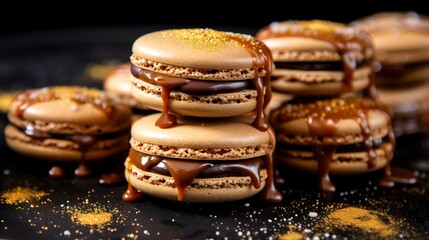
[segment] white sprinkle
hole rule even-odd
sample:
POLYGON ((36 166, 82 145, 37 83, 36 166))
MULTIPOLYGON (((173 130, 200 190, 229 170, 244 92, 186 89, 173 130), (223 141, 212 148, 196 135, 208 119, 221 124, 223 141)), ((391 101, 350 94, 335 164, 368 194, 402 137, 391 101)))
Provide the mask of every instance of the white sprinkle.
POLYGON ((250 203, 245 203, 244 205, 245 207, 249 207, 250 205, 250 203))
POLYGON ((310 233, 311 231, 311 229, 304 229, 305 234, 306 233, 310 233))
POLYGON ((72 233, 68 230, 65 230, 64 233, 65 236, 70 236, 71 234, 72 233))
POLYGON ((215 233, 216 236, 219 236, 220 234, 219 230, 218 232, 217 230, 215 233))
POLYGON ((319 215, 315 212, 311 212, 310 211, 309 216, 313 218, 313 217, 317 217, 319 215))
POLYGON ((243 234, 242 230, 241 232, 240 230, 238 233, 238 236, 242 236, 243 234))
POLYGON ((4 169, 6 170, 3 170, 3 174, 6 175, 10 175, 11 173, 12 172, 8 169, 4 169))
POLYGON ((324 233, 324 235, 327 239, 330 235, 329 233, 324 233))

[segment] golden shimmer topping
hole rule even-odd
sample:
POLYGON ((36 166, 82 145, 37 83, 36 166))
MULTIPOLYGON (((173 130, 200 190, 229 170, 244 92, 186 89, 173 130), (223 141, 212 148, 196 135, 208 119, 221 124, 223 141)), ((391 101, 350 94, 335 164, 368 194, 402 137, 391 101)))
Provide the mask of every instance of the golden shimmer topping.
POLYGON ((27 202, 27 203, 32 199, 39 199, 47 195, 48 195, 48 193, 34 189, 26 187, 21 187, 19 186, 7 191, 6 191, 2 193, 1 197, 6 204, 16 205, 17 204, 27 202))
POLYGON ((71 86, 56 86, 52 87, 44 87, 46 88, 28 90, 16 96, 14 101, 18 103, 18 108, 17 115, 21 117, 26 109, 32 105, 38 103, 42 102, 46 102, 56 100, 60 100, 73 103, 73 105, 90 104, 103 111, 106 115, 111 116, 113 113, 113 108, 108 98, 104 93, 97 89, 81 87, 71 86))
POLYGON ((304 102, 306 101, 298 102, 290 101, 284 104, 279 110, 279 117, 286 121, 303 118, 325 118, 338 119, 355 118, 361 112, 365 112, 371 110, 379 110, 387 112, 387 107, 384 105, 369 99, 361 98, 336 98, 332 99, 328 99, 311 101, 304 102))
POLYGON ((331 32, 335 30, 340 29, 345 27, 345 25, 341 23, 331 22, 332 21, 316 20, 311 20, 307 21, 296 21, 295 23, 298 25, 310 30, 315 30, 320 31, 331 32))
POLYGON ((246 47, 250 44, 255 46, 261 44, 260 42, 249 35, 240 34, 215 30, 211 29, 175 29, 171 30, 166 30, 162 32, 163 36, 166 38, 173 38, 187 42, 194 47, 197 48, 214 51, 221 47, 231 43, 244 47, 246 47))
POLYGON ((113 214, 108 212, 98 212, 82 213, 78 212, 71 216, 73 222, 77 222, 81 225, 102 225, 111 222, 113 214))

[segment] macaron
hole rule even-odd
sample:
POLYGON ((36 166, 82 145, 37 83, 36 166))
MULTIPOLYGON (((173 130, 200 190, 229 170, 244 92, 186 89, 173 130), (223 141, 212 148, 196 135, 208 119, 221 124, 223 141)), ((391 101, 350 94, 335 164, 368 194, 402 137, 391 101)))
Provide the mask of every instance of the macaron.
MULTIPOLYGON (((74 162, 80 164, 74 173, 78 176, 88 176, 90 172, 85 163, 109 159, 129 149, 129 134, 131 122, 131 111, 124 106, 112 104, 106 95, 98 89, 75 86, 53 86, 43 88, 26 90, 17 95, 10 105, 8 116, 10 123, 5 129, 6 142, 9 147, 19 153, 30 157, 57 162, 74 162)), ((59 177, 61 171, 54 167, 50 173, 54 177, 59 177)))
POLYGON ((362 91, 373 99, 377 97, 374 89, 372 89, 373 73, 372 69, 374 54, 372 42, 369 35, 340 23, 319 20, 295 21, 274 22, 258 31, 255 37, 265 43, 271 50, 275 67, 272 74, 272 90, 298 96, 333 96, 353 92, 362 91))
POLYGON ((103 88, 106 92, 108 96, 112 99, 113 102, 127 106, 131 108, 135 114, 140 114, 142 111, 139 110, 148 110, 148 107, 138 101, 132 97, 131 92, 132 83, 131 82, 131 75, 130 71, 131 65, 130 63, 126 63, 117 66, 113 68, 108 72, 106 77, 103 83, 103 88))
POLYGON ((263 109, 268 103, 271 95, 270 78, 272 65, 272 59, 270 51, 262 42, 248 35, 221 31, 210 29, 172 29, 148 33, 138 38, 132 46, 131 66, 132 82, 132 96, 149 107, 163 112, 156 124, 160 127, 167 128, 175 125, 174 115, 179 115, 199 117, 225 117, 236 116, 254 111, 258 114, 253 125, 259 129, 264 130, 268 128, 265 121, 263 109))
POLYGON ((414 12, 381 12, 376 14, 362 18, 352 22, 352 25, 370 34, 373 39, 376 55, 376 59, 380 64, 376 82, 378 86, 396 86, 423 81, 428 81, 429 69, 429 17, 421 15, 414 12))
POLYGON ((245 117, 221 118, 195 118, 178 116, 176 126, 169 128, 160 128, 154 125, 161 115, 161 112, 143 117, 134 123, 131 130, 131 149, 125 163, 125 175, 129 185, 128 189, 123 196, 124 201, 130 201, 136 198, 136 194, 141 193, 168 200, 192 202, 224 202, 244 199, 259 194, 265 200, 269 202, 280 202, 282 198, 281 193, 275 189, 273 178, 273 164, 272 153, 275 143, 274 135, 271 129, 267 131, 260 131, 250 125, 253 118, 245 117))
POLYGON ((384 168, 385 177, 379 182, 383 186, 392 186, 397 182, 401 182, 400 177, 396 178, 391 176, 390 166, 395 146, 395 138, 392 131, 389 113, 386 106, 378 102, 365 98, 351 98, 297 99, 286 102, 277 109, 273 110, 270 115, 270 123, 276 133, 277 144, 275 157, 279 164, 304 172, 314 173, 318 174, 319 190, 326 192, 335 192, 336 188, 330 179, 330 175, 353 175, 367 173, 384 168))

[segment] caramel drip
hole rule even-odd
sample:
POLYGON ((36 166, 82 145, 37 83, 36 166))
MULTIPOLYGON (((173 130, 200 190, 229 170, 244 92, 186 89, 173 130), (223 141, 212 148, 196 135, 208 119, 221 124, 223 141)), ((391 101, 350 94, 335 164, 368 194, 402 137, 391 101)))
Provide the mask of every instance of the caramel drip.
POLYGON ((54 166, 49 170, 48 175, 48 176, 55 179, 59 179, 64 177, 65 175, 63 168, 62 168, 59 166, 54 166))
POLYGON ((267 150, 267 152, 265 156, 265 164, 267 172, 267 175, 266 184, 264 188, 261 192, 261 194, 260 194, 264 201, 274 203, 278 203, 282 201, 283 197, 280 191, 276 188, 274 179, 275 169, 276 164, 273 157, 273 150, 275 146, 275 134, 272 128, 270 126, 267 132, 268 132, 269 136, 269 141, 273 147, 272 149, 267 150))
POLYGON ((161 86, 162 90, 161 91, 161 96, 163 103, 163 108, 162 113, 155 125, 161 128, 169 128, 177 124, 177 120, 175 115, 169 113, 169 108, 170 94, 172 89, 179 86, 183 86, 190 81, 184 78, 171 76, 164 74, 153 72, 146 71, 141 69, 139 74, 139 78, 144 81, 157 85, 161 86))
POLYGON ((386 107, 376 102, 368 100, 356 98, 345 98, 343 99, 338 99, 322 100, 311 102, 304 104, 297 103, 289 108, 282 108, 278 117, 279 122, 288 122, 303 118, 307 118, 307 123, 311 135, 314 154, 318 162, 319 176, 319 187, 326 192, 332 192, 336 190, 329 179, 329 166, 331 161, 333 161, 333 156, 339 144, 333 140, 336 135, 340 120, 351 119, 358 123, 360 127, 364 145, 369 159, 367 167, 372 168, 376 166, 376 154, 373 147, 373 143, 370 139, 371 131, 369 124, 367 115, 370 110, 380 110, 386 113, 386 117, 389 118, 386 107))
POLYGON ((163 162, 169 171, 173 178, 178 191, 178 198, 177 196, 178 201, 182 201, 184 196, 185 188, 191 184, 191 183, 199 173, 205 169, 209 168, 213 164, 200 162, 186 161, 169 159, 163 161, 163 162))
MULTIPOLYGON (((417 181, 417 176, 412 172, 406 169, 395 167, 397 168, 391 168, 391 161, 393 157, 392 151, 388 150, 389 149, 384 149, 384 153, 388 162, 384 169, 384 174, 382 178, 377 182, 378 186, 386 188, 393 187, 397 184, 415 184, 417 181)), ((388 138, 388 142, 392 144, 393 149, 395 149, 395 138, 394 134, 391 129, 388 138)))
POLYGON ((69 101, 76 105, 90 104, 104 113, 107 117, 111 118, 115 115, 114 107, 110 103, 105 95, 101 94, 102 93, 95 89, 78 88, 68 87, 47 87, 42 89, 34 90, 28 90, 16 96, 14 100, 18 106, 16 111, 16 115, 21 118, 22 118, 25 111, 31 106, 37 103, 59 100, 69 101))
POLYGON ((130 148, 129 155, 129 157, 135 166, 144 171, 150 171, 151 168, 157 165, 161 162, 163 158, 159 156, 156 156, 145 154, 136 150, 132 148, 130 148))
POLYGON ((260 41, 253 39, 253 41, 250 41, 239 36, 233 35, 228 35, 228 37, 231 41, 235 42, 246 49, 251 55, 253 59, 253 67, 255 74, 253 79, 253 83, 258 94, 257 99, 256 113, 256 117, 252 125, 256 128, 261 131, 265 131, 269 128, 267 122, 265 118, 264 109, 268 104, 271 99, 271 77, 273 61, 270 49, 266 45, 260 41), (261 81, 259 74, 261 71, 265 71, 265 74, 261 81))
POLYGON ((129 182, 128 185, 127 189, 122 195, 122 200, 128 202, 134 202, 142 200, 144 197, 143 193, 140 193, 142 192, 136 190, 129 182))
MULTIPOLYGON (((353 76, 358 64, 353 52, 350 52, 349 46, 351 42, 355 42, 361 45, 364 56, 366 50, 372 47, 371 37, 363 32, 345 33, 337 32, 334 30, 321 31, 316 29, 307 28, 303 27, 298 29, 295 27, 299 27, 299 23, 294 24, 292 21, 290 27, 286 27, 280 31, 273 32, 270 26, 265 27, 258 33, 257 38, 262 40, 270 38, 289 37, 297 37, 310 38, 328 42, 334 46, 341 57, 344 73, 344 79, 343 79, 345 91, 349 92, 353 92, 353 76)), ((363 92, 372 99, 379 99, 374 88, 373 89, 374 82, 371 75, 370 78, 370 83, 368 88, 363 92)), ((367 62, 368 66, 373 70, 374 57, 371 57, 367 62)))
MULTIPOLYGON (((260 186, 261 181, 260 178, 260 160, 255 161, 254 159, 239 161, 232 161, 227 163, 223 162, 218 164, 216 161, 211 162, 207 162, 192 160, 186 160, 174 159, 158 156, 153 156, 139 152, 131 148, 130 150, 129 157, 134 165, 144 171, 150 171, 156 166, 162 162, 174 180, 178 191, 178 200, 182 202, 185 192, 185 190, 199 174, 203 175, 205 170, 208 170, 216 165, 220 165, 217 175, 218 178, 229 172, 237 172, 251 178, 252 184, 257 190, 260 186)), ((266 199, 271 202, 275 201, 276 194, 279 194, 272 183, 270 184, 266 185, 271 185, 266 199)), ((273 170, 267 168, 267 172, 271 170, 271 180, 273 170)), ((271 166, 272 166, 272 162, 266 162, 271 166)), ((281 194, 280 196, 280 202, 281 200, 281 194)))
POLYGON ((336 190, 335 186, 334 185, 331 181, 329 175, 329 167, 332 160, 337 147, 337 145, 313 145, 313 150, 315 154, 316 158, 318 162, 319 186, 319 189, 324 192, 335 192, 336 190))

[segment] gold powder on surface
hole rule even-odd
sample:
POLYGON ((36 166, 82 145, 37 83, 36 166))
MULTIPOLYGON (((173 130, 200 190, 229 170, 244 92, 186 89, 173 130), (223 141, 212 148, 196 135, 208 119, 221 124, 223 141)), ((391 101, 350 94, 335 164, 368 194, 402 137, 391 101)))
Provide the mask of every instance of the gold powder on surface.
POLYGON ((245 43, 247 44, 254 45, 260 44, 258 41, 249 35, 240 34, 215 30, 211 29, 174 29, 172 30, 167 30, 162 33, 165 38, 173 38, 184 41, 192 45, 194 48, 214 51, 221 47, 225 46, 227 44, 232 43, 241 46, 245 43))
POLYGON ((377 234, 382 237, 386 237, 393 236, 397 234, 397 229, 394 224, 394 220, 390 217, 379 213, 356 207, 347 207, 340 209, 336 210, 329 214, 324 220, 325 224, 330 225, 341 228, 348 227, 352 227, 360 229, 364 231, 371 231, 377 234), (384 220, 386 221, 382 221, 379 216, 383 215, 384 220))
POLYGON ((279 236, 279 239, 282 240, 299 240, 304 239, 304 235, 302 233, 294 232, 288 232, 284 234, 279 236))
POLYGON ((48 193, 34 189, 26 187, 19 187, 19 186, 9 190, 8 190, 2 193, 1 197, 3 202, 7 204, 16 205, 20 203, 25 203, 23 202, 29 203, 29 201, 33 199, 37 200, 47 195, 48 195, 48 193))
POLYGON ((72 216, 72 220, 77 223, 83 225, 102 225, 111 222, 112 218, 112 213, 105 212, 101 212, 97 213, 98 212, 86 213, 78 213, 80 212, 76 213, 72 216))
POLYGON ((296 21, 296 24, 308 29, 316 30, 321 31, 330 32, 335 30, 336 29, 344 28, 346 26, 345 25, 340 23, 328 21, 320 20, 310 20, 308 21, 296 21))

